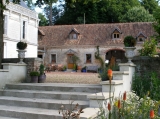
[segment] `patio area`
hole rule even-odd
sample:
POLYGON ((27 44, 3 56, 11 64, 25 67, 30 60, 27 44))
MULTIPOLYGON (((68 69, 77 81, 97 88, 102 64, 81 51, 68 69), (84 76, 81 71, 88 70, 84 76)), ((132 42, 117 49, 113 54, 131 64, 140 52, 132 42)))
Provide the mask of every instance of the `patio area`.
POLYGON ((88 84, 100 84, 98 83, 102 80, 99 78, 98 77, 98 73, 89 73, 73 72, 46 72, 46 79, 45 83, 73 83, 88 84))

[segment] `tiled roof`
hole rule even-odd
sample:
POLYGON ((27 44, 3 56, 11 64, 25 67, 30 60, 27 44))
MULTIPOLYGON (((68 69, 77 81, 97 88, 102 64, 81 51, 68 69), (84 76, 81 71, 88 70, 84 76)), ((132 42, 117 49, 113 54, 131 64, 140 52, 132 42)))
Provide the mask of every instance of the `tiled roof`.
POLYGON ((136 38, 138 35, 138 34, 142 32, 146 37, 152 36, 155 33, 152 26, 152 23, 148 22, 137 22, 133 23, 121 23, 103 24, 95 24, 69 25, 61 25, 47 26, 39 27, 40 30, 44 32, 45 36, 44 36, 43 40, 39 41, 39 46, 45 46, 49 47, 56 46, 63 46, 82 45, 109 45, 122 44, 123 42, 124 37, 128 35, 131 35, 136 38), (113 40, 112 37, 113 29, 114 29, 117 28, 122 32, 120 40, 113 40), (69 39, 69 34, 74 28, 79 34, 79 35, 78 39, 69 39))

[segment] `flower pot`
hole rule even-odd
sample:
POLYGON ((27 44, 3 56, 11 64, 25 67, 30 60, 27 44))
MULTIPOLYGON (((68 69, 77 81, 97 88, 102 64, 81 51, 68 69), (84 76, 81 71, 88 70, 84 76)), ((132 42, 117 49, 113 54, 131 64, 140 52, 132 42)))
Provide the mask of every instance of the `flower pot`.
POLYGON ((44 83, 46 79, 46 75, 44 74, 39 76, 38 77, 38 83, 44 83))
POLYGON ((128 59, 128 63, 132 63, 131 59, 132 61, 132 59, 135 55, 134 50, 137 48, 133 47, 124 47, 125 51, 125 55, 128 59))
POLYGON ((38 83, 38 76, 31 76, 31 83, 38 83))
POLYGON ((18 58, 20 59, 20 62, 17 63, 23 64, 24 63, 23 60, 25 58, 25 54, 26 50, 17 50, 18 54, 18 58))

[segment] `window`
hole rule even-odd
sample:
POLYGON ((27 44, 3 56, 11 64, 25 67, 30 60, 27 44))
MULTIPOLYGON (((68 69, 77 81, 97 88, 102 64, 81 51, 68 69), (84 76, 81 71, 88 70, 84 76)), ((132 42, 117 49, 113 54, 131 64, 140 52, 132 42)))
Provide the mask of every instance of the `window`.
POLYGON ((23 21, 23 27, 22 38, 25 39, 25 21, 23 21))
POLYGON ((22 21, 21 28, 21 39, 27 39, 27 22, 26 21, 22 21))
POLYGON ((113 36, 114 39, 116 39, 120 38, 120 34, 118 33, 114 33, 113 36))
POLYGON ((91 63, 91 54, 86 54, 86 63, 91 63))
POLYGON ((51 63, 56 63, 56 54, 51 54, 51 63))
POLYGON ((7 15, 4 15, 4 34, 8 35, 7 34, 7 29, 8 19, 7 15))
POLYGON ((77 39, 77 34, 70 34, 70 39, 77 39))

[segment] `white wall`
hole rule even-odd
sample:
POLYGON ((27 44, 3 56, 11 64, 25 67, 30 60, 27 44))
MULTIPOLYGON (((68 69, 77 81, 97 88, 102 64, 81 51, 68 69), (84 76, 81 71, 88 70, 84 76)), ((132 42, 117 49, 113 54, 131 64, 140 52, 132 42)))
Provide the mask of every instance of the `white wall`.
POLYGON ((23 41, 27 42, 28 46, 26 50, 27 50, 26 54, 26 58, 33 57, 37 57, 37 51, 38 41, 37 43, 38 37, 38 21, 39 23, 38 15, 36 12, 32 11, 21 6, 16 4, 11 3, 7 5, 7 9, 9 10, 4 11, 4 15, 6 15, 8 16, 7 25, 7 34, 4 34, 4 41, 6 44, 6 46, 4 50, 5 51, 7 52, 5 56, 7 56, 4 58, 17 58, 18 56, 16 45, 18 43, 16 42, 23 41), (22 21, 25 21, 26 23, 26 36, 24 40, 22 37, 22 21))
POLYGON ((15 83, 24 81, 26 77, 27 73, 27 71, 26 64, 22 64, 8 63, 3 63, 2 66, 3 64, 3 69, 0 69, 0 83, 1 81, 0 85, 0 89, 1 89, 8 83, 15 83))

